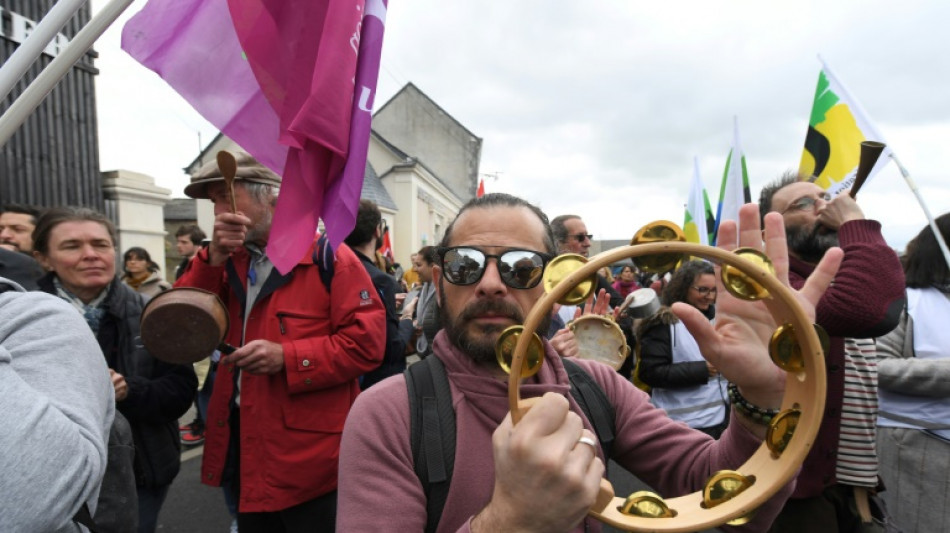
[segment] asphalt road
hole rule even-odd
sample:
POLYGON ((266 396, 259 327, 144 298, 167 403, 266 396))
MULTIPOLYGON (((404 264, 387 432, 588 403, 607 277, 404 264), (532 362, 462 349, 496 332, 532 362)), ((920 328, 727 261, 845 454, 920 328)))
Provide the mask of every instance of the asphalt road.
MULTIPOLYGON (((159 516, 157 530, 166 533, 226 533, 230 531, 231 517, 226 507, 222 490, 216 487, 210 487, 200 483, 201 454, 204 448, 200 446, 183 450, 181 469, 171 487, 159 516)), ((189 423, 194 418, 190 411, 181 419, 181 423, 189 423)))

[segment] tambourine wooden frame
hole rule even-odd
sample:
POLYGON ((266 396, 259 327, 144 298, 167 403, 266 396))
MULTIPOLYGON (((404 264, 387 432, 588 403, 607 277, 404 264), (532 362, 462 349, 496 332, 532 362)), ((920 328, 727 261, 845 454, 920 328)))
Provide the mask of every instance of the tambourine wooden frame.
POLYGON ((620 247, 597 254, 580 268, 566 277, 538 301, 528 314, 513 354, 509 384, 509 402, 514 423, 518 423, 533 402, 520 398, 520 376, 529 339, 558 300, 578 283, 587 279, 600 269, 623 259, 662 253, 680 253, 710 260, 722 265, 731 265, 766 288, 769 294, 763 301, 777 325, 792 324, 802 350, 806 370, 796 374, 788 374, 781 410, 796 408, 802 411, 794 435, 783 452, 775 458, 764 441, 746 462, 734 469, 746 476, 755 476, 755 484, 731 499, 711 508, 703 508, 702 487, 690 494, 665 500, 666 504, 678 514, 673 518, 652 518, 629 515, 619 512, 627 497, 615 497, 609 481, 602 480, 601 495, 588 514, 601 521, 626 531, 645 532, 692 532, 719 526, 754 511, 794 477, 812 446, 821 422, 826 392, 826 379, 823 351, 811 320, 796 300, 792 290, 781 283, 774 275, 748 260, 722 249, 690 243, 669 241, 649 243, 620 247))

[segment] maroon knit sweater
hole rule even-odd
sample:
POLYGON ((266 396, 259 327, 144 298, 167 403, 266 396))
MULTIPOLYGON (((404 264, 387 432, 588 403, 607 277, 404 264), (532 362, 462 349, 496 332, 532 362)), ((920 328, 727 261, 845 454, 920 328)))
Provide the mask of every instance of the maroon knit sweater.
MULTIPOLYGON (((845 223, 839 229, 839 243, 844 252, 842 264, 832 284, 819 301, 816 311, 816 320, 827 332, 831 338, 830 351, 826 353, 827 395, 823 420, 813 448, 807 457, 798 478, 792 498, 805 498, 817 496, 827 487, 836 483, 835 471, 840 427, 844 380, 844 337, 859 338, 878 337, 892 330, 897 324, 905 301, 903 272, 896 253, 886 244, 880 231, 881 224, 872 220, 858 220, 845 223)), ((789 278, 793 287, 800 288, 814 269, 814 265, 791 257, 789 278)))

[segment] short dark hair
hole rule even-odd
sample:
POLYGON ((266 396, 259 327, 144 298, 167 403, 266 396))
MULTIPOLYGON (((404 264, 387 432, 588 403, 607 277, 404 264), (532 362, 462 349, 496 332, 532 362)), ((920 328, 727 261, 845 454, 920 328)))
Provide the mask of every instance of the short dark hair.
POLYGON ((382 220, 381 213, 377 205, 372 201, 365 199, 361 199, 357 213, 355 225, 350 234, 345 238, 344 242, 351 247, 361 246, 367 244, 374 236, 376 229, 382 220))
POLYGON ((86 208, 64 207, 57 207, 44 211, 37 221, 36 226, 32 234, 34 250, 46 255, 49 251, 50 237, 52 232, 58 225, 68 222, 95 222, 104 226, 107 230, 114 247, 117 240, 115 227, 110 219, 98 211, 86 208))
POLYGON ((433 246, 424 246, 418 251, 418 255, 427 263, 431 265, 437 264, 439 259, 438 256, 437 248, 433 246))
POLYGON ((567 241, 568 237, 568 231, 565 225, 565 221, 576 219, 580 220, 581 216, 570 214, 556 216, 550 223, 550 226, 554 241, 557 243, 563 243, 567 241))
POLYGON ((193 245, 200 245, 207 235, 195 224, 186 224, 179 227, 175 234, 176 238, 184 236, 188 236, 193 245))
POLYGON ((451 235, 455 224, 464 212, 470 209, 479 208, 502 207, 523 207, 529 209, 542 222, 544 229, 543 239, 546 253, 554 255, 557 251, 548 218, 540 208, 518 197, 504 193, 490 193, 483 196, 472 199, 463 206, 456 217, 449 225, 441 241, 440 246, 445 248, 451 244, 451 235))
POLYGON ((661 303, 666 306, 670 306, 676 302, 687 302, 687 295, 690 288, 701 275, 708 274, 714 275, 715 271, 713 265, 708 262, 700 260, 693 260, 684 263, 674 272, 670 281, 663 290, 661 297, 661 303))
POLYGON ((812 181, 811 178, 802 175, 795 171, 789 170, 784 173, 778 178, 765 186, 761 189, 759 199, 759 209, 760 221, 764 226, 764 216, 768 213, 772 211, 772 201, 775 194, 780 190, 791 184, 801 181, 812 181))
POLYGON ((157 272, 160 270, 158 264, 152 260, 147 250, 141 247, 130 247, 123 255, 123 270, 128 260, 134 257, 140 259, 145 260, 149 272, 157 272))
MULTIPOLYGON (((906 286, 913 288, 925 288, 935 285, 944 285, 950 282, 950 271, 938 242, 929 223, 908 244, 902 262, 905 272, 906 286)), ((936 224, 945 241, 950 241, 950 211, 935 219, 936 224)))
POLYGON ((29 215, 32 219, 31 222, 35 225, 42 212, 40 208, 31 205, 10 203, 12 204, 5 204, 0 211, 0 213, 16 213, 29 215))

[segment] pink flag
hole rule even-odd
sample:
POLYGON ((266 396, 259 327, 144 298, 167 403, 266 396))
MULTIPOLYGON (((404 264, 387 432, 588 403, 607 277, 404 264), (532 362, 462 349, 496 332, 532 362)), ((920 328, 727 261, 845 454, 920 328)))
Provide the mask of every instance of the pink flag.
POLYGON ((145 66, 155 71, 216 127, 267 166, 284 177, 266 252, 280 272, 286 273, 302 258, 314 237, 318 221, 322 216, 332 245, 337 246, 353 228, 366 162, 372 107, 378 73, 387 0, 151 0, 123 29, 123 48, 145 66))

